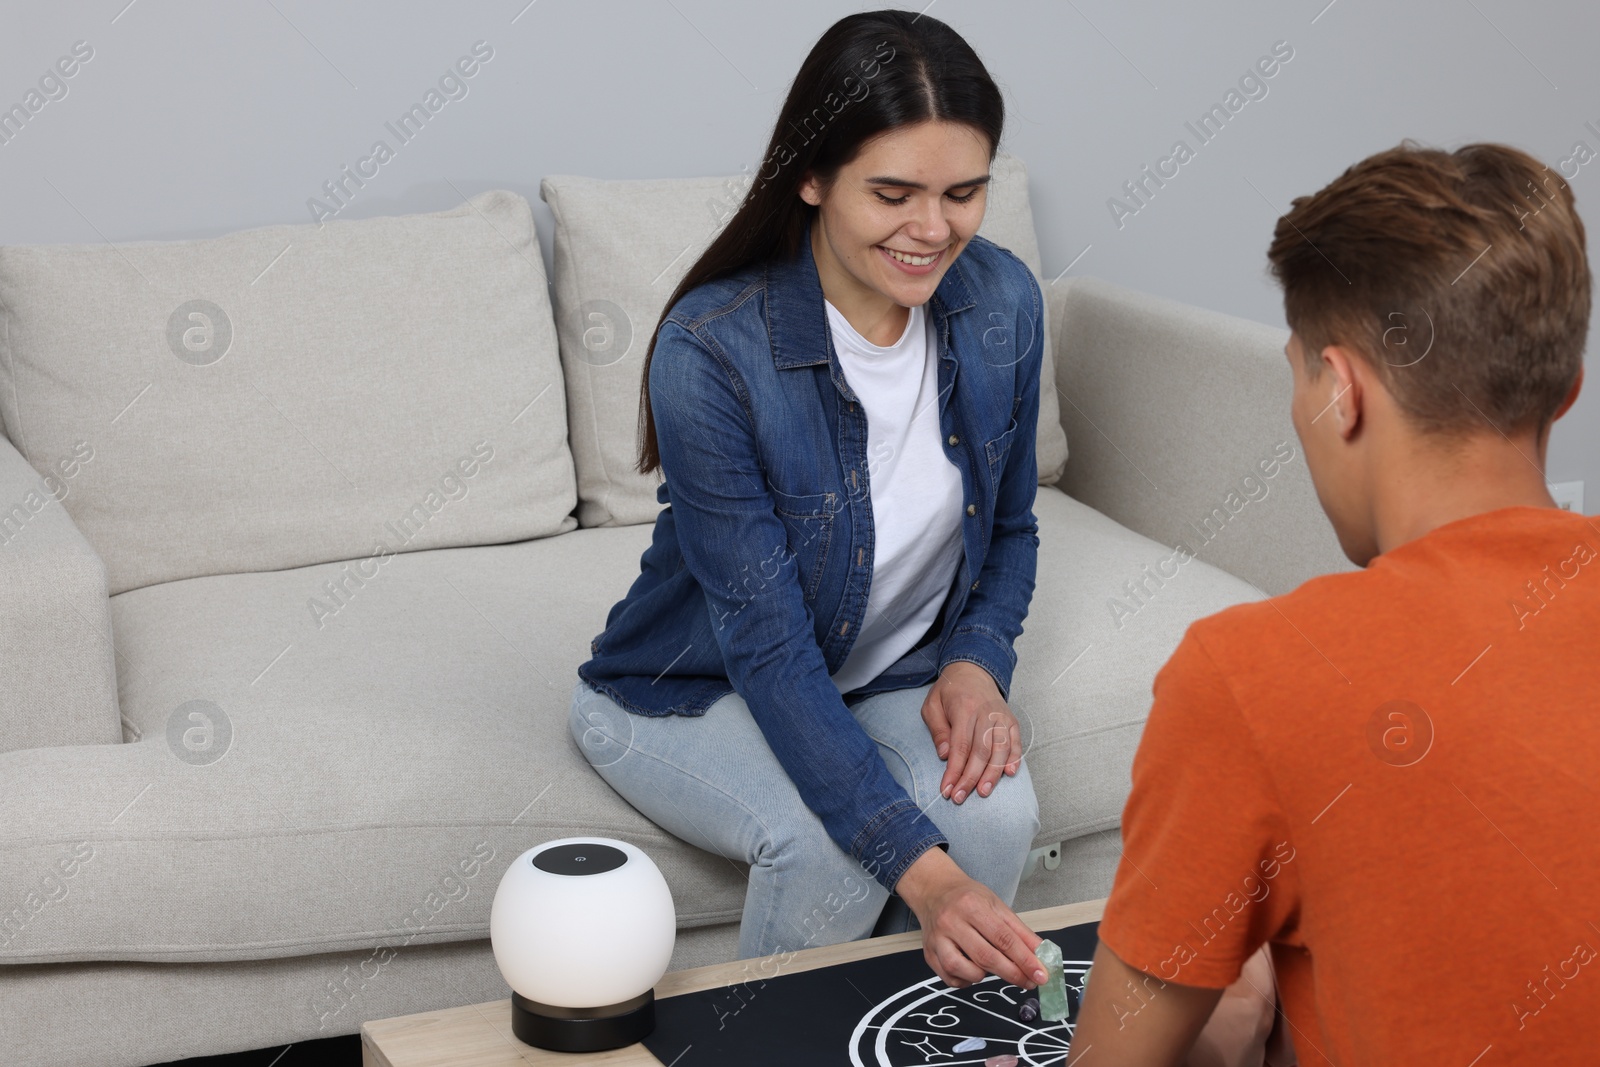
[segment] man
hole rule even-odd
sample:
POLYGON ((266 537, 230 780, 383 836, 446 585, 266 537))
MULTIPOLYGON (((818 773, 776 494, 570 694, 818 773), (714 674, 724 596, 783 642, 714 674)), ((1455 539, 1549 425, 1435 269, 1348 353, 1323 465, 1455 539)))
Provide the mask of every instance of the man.
POLYGON ((1269 946, 1288 1034, 1300 1064, 1593 1064, 1600 1052, 1600 520, 1556 509, 1544 482, 1548 428, 1578 397, 1592 288, 1583 228, 1567 185, 1525 153, 1491 143, 1438 152, 1407 142, 1359 163, 1279 219, 1269 254, 1291 327, 1292 417, 1321 503, 1357 571, 1315 578, 1293 592, 1198 620, 1158 676, 1123 821, 1125 852, 1100 930, 1101 941, 1069 1061, 1076 1067, 1180 1063, 1221 994, 1261 945, 1269 946))

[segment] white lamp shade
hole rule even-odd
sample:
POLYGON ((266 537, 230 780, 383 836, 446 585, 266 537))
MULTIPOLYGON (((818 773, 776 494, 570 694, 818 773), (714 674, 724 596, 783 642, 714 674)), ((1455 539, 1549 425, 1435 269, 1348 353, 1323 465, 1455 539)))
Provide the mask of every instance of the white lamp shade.
POLYGON ((600 1007, 624 1002, 649 991, 667 970, 675 942, 676 924, 674 904, 667 883, 652 860, 637 847, 618 840, 585 837, 552 840, 522 853, 508 868, 499 883, 491 908, 490 935, 494 957, 507 984, 522 997, 547 1005, 575 1008, 600 1007))

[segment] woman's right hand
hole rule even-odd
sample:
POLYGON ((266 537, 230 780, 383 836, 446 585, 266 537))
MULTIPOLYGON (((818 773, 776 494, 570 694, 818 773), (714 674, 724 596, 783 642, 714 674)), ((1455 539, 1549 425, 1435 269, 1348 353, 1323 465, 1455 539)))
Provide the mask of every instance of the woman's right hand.
POLYGON ((917 916, 923 935, 925 960, 944 982, 954 988, 965 988, 991 973, 1021 988, 1032 989, 1047 977, 1033 952, 1042 941, 990 888, 966 875, 944 850, 934 846, 917 858, 901 876, 894 889, 917 916))

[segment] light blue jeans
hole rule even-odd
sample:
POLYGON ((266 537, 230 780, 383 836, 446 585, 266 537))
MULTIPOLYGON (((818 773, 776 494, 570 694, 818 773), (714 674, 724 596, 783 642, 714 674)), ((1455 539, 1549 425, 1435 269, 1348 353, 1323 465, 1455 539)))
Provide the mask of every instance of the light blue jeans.
MULTIPOLYGON (((821 821, 805 804, 737 692, 714 702, 702 717, 634 715, 580 681, 575 686, 570 713, 571 732, 585 758, 619 794, 655 824, 696 847, 750 866, 740 932, 740 957, 746 959, 918 928, 914 913, 828 836, 821 821)), ((960 868, 1011 906, 1040 824, 1037 800, 1024 758, 1015 777, 1002 775, 988 798, 972 792, 960 806, 938 794, 946 763, 938 757, 920 711, 930 686, 879 693, 852 708, 855 718, 875 741, 890 772, 949 840, 949 854, 960 868)))

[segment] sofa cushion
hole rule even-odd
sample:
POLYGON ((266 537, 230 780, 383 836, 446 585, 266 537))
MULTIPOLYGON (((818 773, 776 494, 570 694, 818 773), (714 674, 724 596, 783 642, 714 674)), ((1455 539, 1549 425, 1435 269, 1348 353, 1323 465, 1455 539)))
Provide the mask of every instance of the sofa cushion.
MULTIPOLYGON (((128 959, 158 961, 251 959, 485 937, 492 893, 508 863, 528 847, 557 837, 602 833, 647 850, 668 878, 682 928, 739 921, 745 886, 745 867, 678 842, 621 799, 584 760, 566 725, 575 666, 634 577, 652 528, 637 525, 504 545, 407 553, 365 570, 351 563, 183 580, 124 593, 112 600, 124 714, 139 734, 135 743, 0 753, 0 910, 0 963, 128 959), (308 605, 331 587, 345 590, 338 613, 318 615, 308 605)), ((1041 809, 1040 845, 1117 826, 1154 675, 1192 618, 1258 595, 1252 587, 1196 560, 1185 563, 1132 614, 1111 612, 1106 602, 1171 553, 1051 488, 1041 488, 1036 505, 1041 537, 1038 585, 1022 638, 1012 692, 1041 809)))
MULTIPOLYGON (((749 177, 648 180, 601 180, 571 176, 550 176, 540 186, 557 222, 554 243, 555 306, 579 495, 578 518, 585 527, 651 522, 659 508, 656 498, 657 476, 636 473, 637 425, 644 354, 671 292, 742 201, 749 177)), ((1013 251, 1039 276, 1042 270, 1022 162, 1002 153, 994 162, 982 235, 1013 251)), ((1060 477, 1067 457, 1067 441, 1060 423, 1047 321, 1037 447, 1041 483, 1051 484, 1060 477)))
POLYGON ((37 470, 92 451, 63 505, 106 563, 112 594, 179 578, 290 567, 409 550, 513 541, 571 529, 576 491, 566 432, 562 382, 545 280, 528 202, 516 193, 491 190, 445 212, 261 228, 200 241, 0 248, 0 415, 10 439, 37 470))
POLYGON ((1264 598, 1255 586, 1200 560, 1179 558, 1172 548, 1130 530, 1055 488, 1040 488, 1035 506, 1040 539, 1036 590, 1016 646, 1018 660, 1011 691, 1011 705, 1018 719, 1040 802, 1040 842, 1066 840, 1118 825, 1131 784, 1131 763, 1151 703, 1154 678, 1193 621, 1237 603, 1264 598), (1053 787, 1040 788, 1041 774, 1053 787))
POLYGON ((574 672, 611 603, 624 593, 652 531, 642 527, 586 531, 512 544, 404 553, 364 568, 358 562, 190 579, 125 592, 111 601, 130 744, 42 749, 0 755, 0 909, 65 886, 15 933, 0 910, 0 962, 119 959, 178 961, 269 958, 386 945, 486 938, 490 899, 505 867, 523 850, 555 837, 597 833, 626 840, 650 852, 669 879, 683 926, 736 921, 742 906, 743 872, 725 860, 677 843, 623 801, 583 759, 566 726, 574 672), (312 613, 310 601, 329 598, 329 586, 345 590, 337 614, 312 613))

